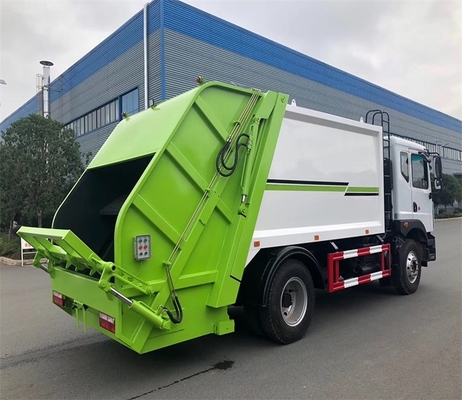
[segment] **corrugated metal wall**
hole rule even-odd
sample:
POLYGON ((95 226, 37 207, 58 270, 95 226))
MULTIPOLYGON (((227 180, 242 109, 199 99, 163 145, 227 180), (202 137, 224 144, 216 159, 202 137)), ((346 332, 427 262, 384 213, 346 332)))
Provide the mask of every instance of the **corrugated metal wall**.
MULTIPOLYGON (((384 109, 383 105, 363 99, 305 78, 287 72, 222 49, 173 31, 167 29, 165 33, 166 49, 165 53, 166 67, 166 79, 167 97, 171 97, 195 86, 194 77, 200 74, 209 80, 219 80, 231 83, 240 84, 247 87, 257 87, 262 90, 275 90, 289 94, 290 99, 296 99, 297 105, 357 120, 369 110, 376 108, 384 109), (188 57, 183 56, 188 53, 188 57)), ((386 109, 390 112, 391 126, 391 131, 396 134, 430 142, 434 142, 438 138, 455 146, 460 145, 460 136, 457 132, 427 122, 392 109, 386 109)))
POLYGON ((148 43, 148 49, 149 71, 148 77, 149 87, 149 99, 153 100, 155 104, 159 103, 162 99, 162 86, 161 65, 161 14, 160 0, 149 3, 148 16, 148 32, 150 33, 148 43))
MULTIPOLYGON (((74 115, 78 117, 95 108, 100 106, 134 88, 138 86, 139 92, 140 110, 144 110, 143 42, 140 42, 113 62, 109 64, 106 68, 89 78, 70 93, 70 102, 75 102, 74 93, 76 92, 81 95, 78 110, 74 115), (92 107, 85 106, 85 100, 90 101, 85 94, 86 91, 95 91, 95 99, 93 100, 92 107)), ((159 53, 160 41, 160 36, 159 32, 155 32, 148 37, 148 52, 149 66, 148 73, 149 79, 148 92, 148 99, 152 99, 156 103, 161 102, 161 83, 159 53)), ((91 152, 93 157, 118 123, 116 122, 77 138, 77 141, 80 143, 82 152, 91 152)), ((74 118, 69 118, 66 122, 74 118)))
MULTIPOLYGON (((121 31, 113 35, 100 45, 90 54, 86 56, 75 66, 71 68, 54 82, 55 87, 66 81, 73 82, 73 85, 68 84, 66 90, 50 104, 52 117, 66 124, 119 97, 129 91, 138 88, 140 110, 144 109, 144 90, 143 11, 141 11, 125 24, 121 31), (125 49, 124 53, 120 53, 120 48, 125 49), (89 73, 93 68, 93 73, 89 73)), ((148 74, 149 78, 148 97, 156 102, 160 101, 161 85, 159 53, 160 49, 159 30, 148 36, 148 57, 149 63, 148 74)), ((82 152, 91 152, 93 157, 118 123, 116 122, 80 136, 76 140, 80 143, 82 152)), ((149 31, 159 27, 158 1, 149 6, 148 11, 149 31)))
POLYGON ((51 103, 51 114, 53 118, 59 120, 65 124, 99 107, 125 93, 137 87, 140 89, 140 100, 144 99, 143 70, 143 43, 139 42, 120 56, 100 69, 92 75, 51 103))
POLYGON ((158 31, 149 36, 149 49, 148 53, 149 65, 149 99, 153 100, 156 105, 162 100, 161 86, 162 87, 161 65, 160 60, 160 32, 158 31))

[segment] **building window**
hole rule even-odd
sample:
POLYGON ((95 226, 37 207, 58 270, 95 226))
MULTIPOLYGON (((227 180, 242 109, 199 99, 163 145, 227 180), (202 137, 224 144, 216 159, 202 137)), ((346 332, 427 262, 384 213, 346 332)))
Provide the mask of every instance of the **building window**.
POLYGON ((90 118, 88 114, 84 117, 84 131, 85 133, 90 131, 92 130, 89 122, 90 120, 90 118))
POLYGON ((412 182, 413 187, 423 189, 428 189, 429 182, 428 177, 428 171, 427 164, 423 156, 415 154, 412 154, 411 157, 412 182))
POLYGON ((94 111, 91 113, 90 122, 93 130, 96 129, 97 129, 97 113, 98 112, 94 111))
POLYGON ((105 105, 89 113, 88 113, 66 125, 66 127, 72 129, 76 136, 80 136, 114 122, 118 120, 117 112, 118 104, 118 98, 105 105))
POLYGON ((103 126, 102 121, 102 109, 100 108, 96 110, 96 127, 99 128, 103 126))
POLYGON ((443 147, 442 150, 442 154, 443 158, 452 159, 452 160, 461 161, 462 159, 462 152, 459 150, 451 148, 445 147, 443 147))
POLYGON ((117 101, 116 101, 109 103, 109 121, 108 123, 114 122, 118 119, 117 116, 117 101))
POLYGON ((120 119, 119 104, 121 109, 120 112, 126 112, 129 116, 139 112, 139 90, 137 88, 106 104, 97 109, 90 112, 67 124, 66 127, 72 129, 77 137, 115 122, 120 119))
POLYGON ((138 87, 130 92, 125 94, 126 95, 121 96, 121 110, 122 114, 124 112, 128 114, 128 115, 132 115, 138 112, 139 112, 139 92, 138 87))
POLYGON ((74 130, 76 135, 79 136, 82 134, 81 131, 81 119, 77 119, 75 122, 75 130, 74 130))
POLYGON ((108 124, 110 123, 110 119, 109 104, 106 105, 102 107, 103 121, 103 126, 108 124))

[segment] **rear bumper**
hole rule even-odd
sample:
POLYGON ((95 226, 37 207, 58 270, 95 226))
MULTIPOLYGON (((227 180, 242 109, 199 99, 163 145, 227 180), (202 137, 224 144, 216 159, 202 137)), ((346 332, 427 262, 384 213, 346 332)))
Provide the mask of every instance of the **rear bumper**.
POLYGON ((119 305, 117 300, 107 294, 98 287, 98 280, 70 271, 58 267, 54 267, 52 279, 52 289, 57 291, 68 297, 76 300, 84 304, 88 307, 94 308, 107 314, 114 314, 118 312, 119 305))
POLYGON ((58 267, 54 267, 51 277, 51 283, 52 291, 60 292, 65 298, 65 303, 64 307, 59 307, 79 321, 84 327, 90 326, 94 329, 123 344, 130 346, 125 339, 124 341, 120 334, 123 328, 121 316, 121 306, 120 301, 107 294, 98 287, 98 280, 70 271, 58 267), (115 334, 99 326, 99 313, 101 312, 116 319, 115 334))
MULTIPOLYGON (((188 288, 178 292, 185 304, 193 304, 201 306, 183 308, 185 318, 181 324, 172 324, 170 331, 157 329, 145 318, 111 294, 107 293, 98 286, 98 280, 81 274, 58 267, 54 267, 51 274, 52 291, 57 291, 65 297, 65 306, 60 308, 78 320, 81 325, 89 326, 134 351, 141 354, 179 343, 208 334, 226 334, 234 331, 234 322, 229 319, 226 306, 216 309, 205 306, 210 290, 210 285, 201 285, 188 288), (101 312, 115 319, 115 334, 99 326, 99 312, 101 312)), ((140 302, 153 303, 147 296, 142 295, 136 299, 140 302)))

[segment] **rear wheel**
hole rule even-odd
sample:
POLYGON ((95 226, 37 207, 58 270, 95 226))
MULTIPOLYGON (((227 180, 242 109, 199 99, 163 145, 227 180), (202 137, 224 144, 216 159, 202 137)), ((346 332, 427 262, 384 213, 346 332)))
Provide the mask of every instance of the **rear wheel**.
POLYGON ((399 250, 399 256, 398 265, 393 268, 392 275, 393 284, 399 293, 408 295, 409 294, 413 294, 418 288, 421 277, 421 246, 413 240, 407 239, 399 250))
POLYGON ((302 338, 305 334, 311 322, 313 315, 315 298, 313 281, 310 273, 306 266, 298 260, 294 259, 290 259, 283 262, 277 270, 270 284, 268 303, 267 307, 261 310, 261 325, 264 332, 269 338, 279 343, 286 344, 294 342, 302 338))

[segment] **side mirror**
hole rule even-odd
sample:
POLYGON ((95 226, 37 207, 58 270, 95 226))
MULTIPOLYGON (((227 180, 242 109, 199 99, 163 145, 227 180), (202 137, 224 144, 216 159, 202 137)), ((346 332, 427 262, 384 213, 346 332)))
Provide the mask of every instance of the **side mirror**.
POLYGON ((433 186, 433 191, 436 192, 440 191, 442 188, 442 163, 441 158, 439 155, 435 155, 437 156, 434 156, 434 160, 435 176, 433 186))
POLYGON ((442 181, 441 179, 435 178, 434 183, 434 192, 440 191, 442 188, 442 181))
POLYGON ((442 164, 441 157, 439 156, 435 156, 434 160, 435 172, 435 184, 437 179, 438 180, 441 182, 439 182, 441 185, 442 171, 442 164))

